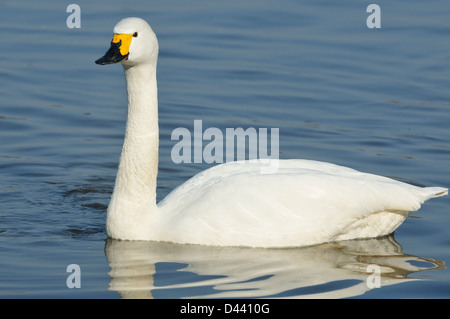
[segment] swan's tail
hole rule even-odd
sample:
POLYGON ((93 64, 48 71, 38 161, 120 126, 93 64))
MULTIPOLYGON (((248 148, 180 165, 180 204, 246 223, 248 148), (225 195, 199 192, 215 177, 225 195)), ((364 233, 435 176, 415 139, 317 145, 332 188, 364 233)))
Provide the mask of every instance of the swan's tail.
POLYGON ((427 200, 432 198, 444 196, 448 194, 448 190, 447 188, 437 187, 425 187, 427 188, 423 188, 423 189, 425 193, 425 199, 427 200))

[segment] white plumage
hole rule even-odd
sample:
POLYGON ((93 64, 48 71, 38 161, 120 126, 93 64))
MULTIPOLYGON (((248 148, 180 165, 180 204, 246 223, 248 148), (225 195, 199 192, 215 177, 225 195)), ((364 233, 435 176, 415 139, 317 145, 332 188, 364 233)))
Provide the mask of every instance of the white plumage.
POLYGON ((105 56, 95 62, 102 64, 121 62, 124 68, 128 95, 128 117, 124 143, 114 190, 107 214, 107 231, 109 236, 116 239, 166 241, 179 243, 230 246, 281 247, 312 245, 331 241, 382 236, 392 233, 405 219, 409 212, 419 209, 422 203, 431 198, 447 194, 447 189, 438 187, 421 188, 380 176, 358 172, 352 169, 328 163, 305 160, 254 161, 232 162, 215 166, 195 176, 177 188, 157 205, 156 200, 156 185, 158 162, 158 110, 156 72, 158 44, 155 34, 144 20, 137 18, 128 18, 120 21, 114 28, 114 33, 121 35, 134 35, 128 48, 124 49, 122 41, 109 50, 105 56), (278 169, 270 173, 265 173, 269 164, 278 169))

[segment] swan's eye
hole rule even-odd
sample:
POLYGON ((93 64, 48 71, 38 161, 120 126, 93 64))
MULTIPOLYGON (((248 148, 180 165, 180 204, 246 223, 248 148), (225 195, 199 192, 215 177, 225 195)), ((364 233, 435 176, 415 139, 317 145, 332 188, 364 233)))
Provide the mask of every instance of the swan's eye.
POLYGON ((136 31, 133 35, 133 37, 138 37, 138 33, 136 31))

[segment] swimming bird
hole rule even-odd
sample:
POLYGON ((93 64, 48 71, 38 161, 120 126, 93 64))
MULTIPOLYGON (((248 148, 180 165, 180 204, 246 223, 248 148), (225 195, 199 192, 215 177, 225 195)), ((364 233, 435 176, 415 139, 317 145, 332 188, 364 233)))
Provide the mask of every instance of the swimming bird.
POLYGON ((155 241, 222 246, 279 247, 304 246, 349 239, 377 237, 391 234, 406 218, 411 211, 418 210, 423 202, 431 198, 446 195, 448 189, 439 187, 419 187, 385 177, 364 173, 345 167, 323 162, 297 159, 289 160, 263 160, 228 162, 214 166, 196 175, 174 190, 160 202, 156 201, 159 137, 157 83, 156 71, 159 47, 157 37, 148 23, 142 19, 133 17, 123 19, 114 26, 112 43, 106 54, 95 62, 101 65, 121 62, 125 74, 128 97, 128 114, 123 145, 113 193, 107 210, 106 225, 107 235, 113 239, 155 241), (268 167, 276 168, 271 173, 268 167))

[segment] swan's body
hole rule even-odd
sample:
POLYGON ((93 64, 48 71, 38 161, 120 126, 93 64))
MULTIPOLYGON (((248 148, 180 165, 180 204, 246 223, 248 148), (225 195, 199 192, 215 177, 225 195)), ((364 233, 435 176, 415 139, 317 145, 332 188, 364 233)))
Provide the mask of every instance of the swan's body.
POLYGON ((106 223, 108 236, 116 239, 131 240, 148 240, 207 245, 276 247, 309 245, 338 240, 384 236, 391 233, 405 220, 409 212, 419 209, 422 203, 431 198, 447 194, 447 189, 438 187, 421 188, 376 175, 362 173, 348 168, 327 163, 304 160, 281 160, 275 163, 278 170, 272 174, 262 174, 268 162, 233 162, 215 166, 195 176, 172 192, 160 203, 156 204, 156 185, 158 166, 158 109, 156 71, 158 44, 156 37, 148 24, 140 18, 127 18, 119 22, 114 29, 114 36, 111 48, 104 57, 95 62, 99 64, 122 62, 126 77, 128 96, 128 116, 124 143, 114 190, 108 209, 106 223))

